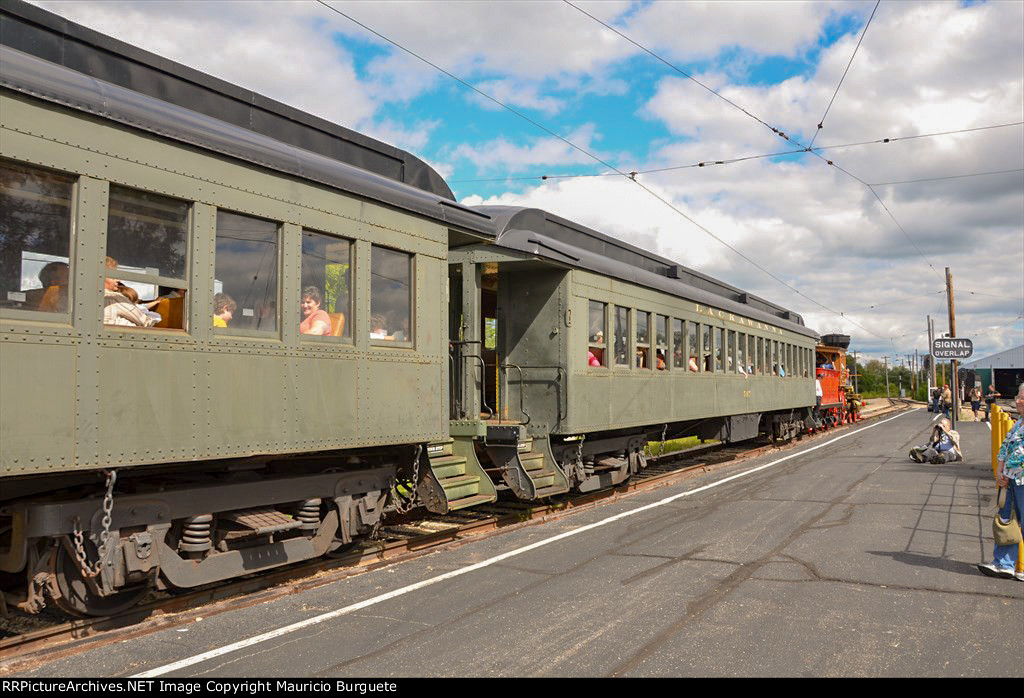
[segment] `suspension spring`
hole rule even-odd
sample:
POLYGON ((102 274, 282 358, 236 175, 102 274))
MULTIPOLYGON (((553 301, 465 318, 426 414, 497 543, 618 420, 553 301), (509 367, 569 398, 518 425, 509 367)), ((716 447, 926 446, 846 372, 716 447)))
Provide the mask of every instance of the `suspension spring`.
POLYGON ((202 552, 208 550, 212 547, 212 526, 213 516, 209 513, 188 518, 184 520, 180 549, 186 552, 202 552))
POLYGON ((315 530, 319 528, 321 522, 320 515, 321 499, 317 498, 303 501, 295 517, 302 524, 298 527, 302 530, 315 530))

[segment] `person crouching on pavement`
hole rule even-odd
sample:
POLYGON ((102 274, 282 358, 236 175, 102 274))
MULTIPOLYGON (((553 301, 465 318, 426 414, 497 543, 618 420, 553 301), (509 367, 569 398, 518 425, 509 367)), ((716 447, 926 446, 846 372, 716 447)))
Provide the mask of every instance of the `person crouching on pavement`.
MULTIPOLYGON (((1010 523, 1014 517, 1019 527, 1024 509, 1024 383, 1018 389, 1016 397, 1016 406, 1019 417, 1005 438, 997 456, 999 466, 996 481, 997 487, 1006 489, 1005 502, 999 510, 998 515, 1003 524, 1010 523)), ((1019 552, 1018 542, 1002 545, 994 544, 992 564, 978 564, 978 569, 987 576, 1003 578, 1015 578, 1019 581, 1024 581, 1024 572, 1016 572, 1019 552)), ((999 498, 997 491, 997 503, 999 498)))
POLYGON ((919 463, 943 464, 948 462, 964 460, 960 448, 960 438, 958 433, 951 429, 950 420, 942 417, 933 428, 928 443, 914 447, 909 452, 910 458, 919 463))

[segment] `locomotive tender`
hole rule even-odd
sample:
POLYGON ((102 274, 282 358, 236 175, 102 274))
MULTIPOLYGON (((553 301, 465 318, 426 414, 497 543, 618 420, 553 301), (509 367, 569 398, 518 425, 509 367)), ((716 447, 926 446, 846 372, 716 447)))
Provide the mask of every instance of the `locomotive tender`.
POLYGON ((537 209, 460 206, 440 176, 414 156, 66 21, 28 4, 9 2, 0 7, 0 585, 5 604, 36 612, 51 600, 72 613, 101 616, 129 607, 151 588, 189 588, 324 555, 375 529, 385 512, 421 506, 438 513, 494 501, 501 490, 528 500, 617 484, 644 467, 644 443, 689 434, 735 442, 765 432, 786 439, 801 430, 814 402, 814 332, 794 313, 663 258, 537 209), (160 317, 153 326, 120 323, 105 310, 127 285, 160 317), (300 302, 315 303, 329 317, 330 333, 300 334, 300 302))

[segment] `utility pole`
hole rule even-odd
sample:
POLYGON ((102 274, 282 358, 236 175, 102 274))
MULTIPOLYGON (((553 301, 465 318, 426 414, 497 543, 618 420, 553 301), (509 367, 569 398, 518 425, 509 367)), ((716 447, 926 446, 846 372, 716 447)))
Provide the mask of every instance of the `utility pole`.
POLYGON ((887 363, 889 358, 885 355, 883 358, 885 369, 886 388, 887 400, 890 396, 889 379, 888 367, 887 363))
MULTIPOLYGON (((951 363, 952 379, 953 386, 952 393, 952 405, 951 414, 952 428, 956 429, 956 422, 959 415, 959 384, 957 368, 957 362, 954 358, 951 363)), ((946 279, 950 336, 956 338, 956 331, 954 305, 954 299, 951 270, 947 266, 945 270, 946 279)))
MULTIPOLYGON (((934 322, 930 316, 927 316, 928 322, 929 346, 929 355, 932 354, 932 348, 934 337, 934 322)), ((937 385, 936 380, 936 369, 934 356, 932 355, 930 363, 930 370, 931 384, 933 387, 937 385)))
POLYGON ((855 394, 859 392, 857 388, 857 379, 859 371, 859 363, 857 357, 859 352, 853 352, 854 358, 854 364, 855 370, 853 374, 854 390, 855 394))

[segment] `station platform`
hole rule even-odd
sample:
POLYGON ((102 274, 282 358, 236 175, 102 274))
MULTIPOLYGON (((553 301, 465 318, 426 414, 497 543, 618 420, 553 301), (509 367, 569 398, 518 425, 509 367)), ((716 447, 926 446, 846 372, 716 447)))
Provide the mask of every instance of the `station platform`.
POLYGON ((986 423, 960 423, 965 461, 938 466, 913 463, 906 452, 926 439, 935 416, 923 409, 906 409, 801 441, 795 446, 653 490, 639 492, 278 599, 271 603, 208 614, 198 610, 180 625, 19 670, 13 676, 272 677, 544 676, 548 677, 801 676, 1024 676, 1018 648, 1024 624, 1024 583, 985 577, 975 567, 991 557, 995 489, 990 464, 990 433, 986 423))

